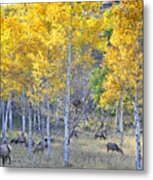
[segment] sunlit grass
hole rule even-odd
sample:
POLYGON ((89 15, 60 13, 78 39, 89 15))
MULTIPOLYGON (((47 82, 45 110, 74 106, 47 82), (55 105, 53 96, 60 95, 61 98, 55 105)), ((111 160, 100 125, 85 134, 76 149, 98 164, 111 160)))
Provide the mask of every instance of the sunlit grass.
MULTIPOLYGON (((130 132, 124 134, 124 144, 122 148, 124 153, 124 156, 117 152, 111 152, 107 153, 106 144, 109 142, 116 142, 119 146, 120 138, 119 134, 112 133, 108 134, 107 140, 94 139, 94 133, 80 133, 78 138, 73 137, 71 140, 70 149, 70 160, 71 168, 81 168, 104 169, 128 169, 135 170, 135 154, 136 148, 135 135, 130 132)), ((47 148, 43 153, 33 154, 31 158, 29 158, 28 153, 28 149, 23 145, 17 144, 19 145, 12 145, 12 162, 11 167, 33 167, 56 168, 64 168, 64 139, 61 137, 55 137, 55 142, 51 146, 51 150, 52 152, 50 161, 47 158, 47 148)), ((34 137, 35 141, 38 142, 40 138, 34 137)), ((142 139, 141 142, 142 145, 142 139)))

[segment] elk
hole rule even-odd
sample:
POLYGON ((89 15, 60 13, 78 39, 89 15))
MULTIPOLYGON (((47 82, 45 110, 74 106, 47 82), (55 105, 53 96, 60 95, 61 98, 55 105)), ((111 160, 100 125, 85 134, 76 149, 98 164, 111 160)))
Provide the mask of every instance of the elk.
POLYGON ((10 143, 13 144, 18 144, 20 140, 20 137, 18 133, 17 136, 18 137, 16 137, 12 139, 11 139, 10 143))
POLYGON ((5 164, 7 160, 8 158, 9 160, 9 165, 11 165, 11 156, 10 156, 12 149, 10 145, 8 144, 6 143, 8 142, 4 142, 4 144, 0 144, 0 157, 2 160, 2 166, 5 166, 5 164))
POLYGON ((97 132, 95 135, 95 139, 99 138, 102 139, 106 140, 106 133, 104 132, 97 132))
POLYGON ((120 152, 122 155, 123 153, 123 152, 121 148, 120 149, 116 143, 112 143, 110 142, 106 144, 107 150, 107 152, 108 154, 109 150, 120 152))

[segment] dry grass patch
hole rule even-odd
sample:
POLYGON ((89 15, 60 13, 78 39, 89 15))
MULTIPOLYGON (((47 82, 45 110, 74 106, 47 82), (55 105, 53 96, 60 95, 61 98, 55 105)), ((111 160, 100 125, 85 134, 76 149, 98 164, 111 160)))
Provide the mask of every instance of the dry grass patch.
MULTIPOLYGON (((124 154, 124 156, 117 152, 111 152, 107 153, 106 143, 110 142, 114 142, 119 145, 120 140, 120 136, 113 133, 108 135, 107 140, 94 139, 94 133, 87 133, 85 134, 81 133, 78 138, 73 137, 71 140, 70 149, 70 160, 71 168, 81 168, 104 169, 128 169, 135 170, 135 154, 136 146, 135 137, 130 133, 124 133, 124 146, 122 147, 124 154)), ((23 145, 17 144, 19 145, 12 145, 12 167, 32 167, 55 168, 64 168, 64 139, 61 137, 56 137, 54 142, 51 145, 51 158, 49 161, 47 158, 47 149, 45 149, 44 153, 39 153, 33 154, 32 158, 29 158, 28 153, 28 149, 23 145)), ((38 141, 38 139, 34 137, 35 140, 38 141)))

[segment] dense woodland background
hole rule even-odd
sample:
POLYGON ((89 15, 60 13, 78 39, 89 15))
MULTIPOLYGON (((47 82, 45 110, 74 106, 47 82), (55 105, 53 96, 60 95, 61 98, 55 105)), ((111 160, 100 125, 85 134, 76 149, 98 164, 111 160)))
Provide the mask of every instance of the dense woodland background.
POLYGON ((88 2, 54 3, 36 3, 7 5, 1 7, 1 79, 0 122, 2 143, 12 143, 12 162, 11 166, 24 167, 58 167, 116 169, 142 169, 143 165, 143 141, 142 137, 143 133, 143 8, 142 1, 88 2), (109 142, 115 143, 122 149, 124 154, 122 155, 117 152, 107 152, 106 144, 109 142))

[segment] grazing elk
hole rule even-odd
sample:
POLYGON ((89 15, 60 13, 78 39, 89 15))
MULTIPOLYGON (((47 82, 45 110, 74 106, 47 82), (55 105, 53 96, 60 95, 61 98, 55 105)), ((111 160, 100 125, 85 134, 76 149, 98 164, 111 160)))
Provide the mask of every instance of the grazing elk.
POLYGON ((123 152, 121 148, 120 149, 116 143, 109 143, 111 142, 107 143, 106 148, 107 146, 107 152, 109 152, 109 150, 120 152, 122 155, 123 153, 123 152))
POLYGON ((8 145, 6 141, 4 144, 0 144, 0 157, 2 160, 2 166, 5 166, 5 164, 7 160, 8 159, 9 159, 9 163, 11 166, 11 159, 10 155, 12 150, 11 146, 9 144, 8 145))
POLYGON ((104 132, 97 132, 95 135, 95 139, 99 138, 102 139, 106 140, 106 133, 104 132))
POLYGON ((13 144, 18 144, 20 140, 20 137, 18 133, 17 137, 16 137, 12 139, 11 139, 10 143, 13 144))

